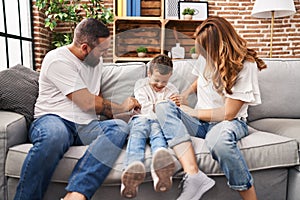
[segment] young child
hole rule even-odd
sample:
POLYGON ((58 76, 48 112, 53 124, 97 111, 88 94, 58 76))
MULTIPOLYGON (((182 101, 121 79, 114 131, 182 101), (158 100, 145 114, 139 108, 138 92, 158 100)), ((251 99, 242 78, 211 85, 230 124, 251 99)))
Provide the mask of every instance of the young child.
POLYGON ((172 177, 175 168, 175 164, 172 155, 168 152, 166 140, 163 135, 161 128, 156 118, 155 109, 155 104, 159 101, 169 99, 175 102, 179 107, 179 102, 177 96, 179 92, 173 84, 169 83, 169 78, 171 77, 173 69, 173 62, 167 55, 157 55, 150 63, 148 71, 148 77, 137 81, 134 90, 134 95, 141 105, 141 113, 132 117, 132 118, 129 122, 130 130, 130 134, 127 146, 127 153, 125 163, 125 170, 122 175, 121 196, 128 198, 134 198, 137 193, 138 187, 144 180, 146 173, 144 163, 144 156, 147 139, 149 138, 151 147, 152 156, 151 173, 154 183, 154 190, 158 192, 163 192, 169 190, 172 185, 172 177))

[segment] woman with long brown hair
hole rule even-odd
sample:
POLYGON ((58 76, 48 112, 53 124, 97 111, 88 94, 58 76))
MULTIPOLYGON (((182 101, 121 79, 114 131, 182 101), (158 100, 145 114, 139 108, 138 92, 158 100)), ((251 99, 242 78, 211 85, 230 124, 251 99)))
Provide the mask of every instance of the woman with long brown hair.
POLYGON ((186 175, 183 180, 183 190, 178 199, 199 199, 208 190, 201 190, 204 184, 201 181, 201 176, 196 176, 200 171, 197 164, 190 136, 204 138, 213 158, 218 162, 225 175, 228 180, 229 187, 239 192, 241 196, 244 200, 255 200, 257 199, 252 177, 245 161, 237 145, 237 141, 248 135, 248 131, 246 122, 248 105, 260 105, 261 101, 258 83, 257 74, 259 70, 266 68, 265 63, 257 57, 257 53, 254 50, 247 47, 247 42, 239 36, 231 24, 225 18, 214 16, 207 19, 197 28, 195 33, 196 39, 196 48, 200 56, 194 71, 198 74, 198 79, 185 91, 181 94, 183 98, 183 104, 191 93, 197 93, 198 101, 194 109, 184 104, 179 107, 170 101, 160 102, 156 107, 158 119, 168 143, 169 147, 173 149, 181 162, 186 175))

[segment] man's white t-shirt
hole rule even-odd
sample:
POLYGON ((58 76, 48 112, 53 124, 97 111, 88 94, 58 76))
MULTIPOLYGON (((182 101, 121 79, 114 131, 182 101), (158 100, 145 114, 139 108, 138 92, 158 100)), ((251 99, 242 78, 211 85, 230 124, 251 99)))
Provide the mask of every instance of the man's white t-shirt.
POLYGON ((161 91, 157 92, 155 92, 152 88, 149 83, 149 79, 148 77, 143 79, 139 79, 136 83, 134 89, 134 95, 135 97, 141 105, 141 114, 151 119, 156 119, 156 115, 153 111, 153 106, 154 106, 156 102, 163 100, 168 100, 171 95, 180 93, 179 92, 178 90, 172 83, 168 82, 168 83, 161 91))
POLYGON ((87 124, 91 121, 97 118, 96 113, 88 113, 84 112, 72 101, 65 96, 80 89, 87 88, 93 95, 99 95, 102 69, 102 63, 100 63, 94 67, 87 66, 72 53, 70 51, 66 46, 51 51, 46 55, 43 61, 39 79, 39 95, 35 104, 34 117, 37 118, 47 114, 55 114, 67 120, 80 124, 87 124))
POLYGON ((197 85, 197 96, 198 100, 195 109, 211 109, 216 108, 223 107, 225 102, 225 97, 240 100, 245 102, 238 113, 237 113, 236 117, 240 117, 245 118, 248 116, 247 111, 249 105, 256 105, 261 104, 261 100, 259 87, 258 82, 258 71, 257 64, 252 62, 245 61, 243 68, 238 75, 236 82, 232 89, 232 94, 230 95, 224 92, 224 97, 216 92, 211 81, 208 81, 203 75, 206 63, 205 59, 201 55, 196 63, 195 67, 193 71, 198 76, 197 85))

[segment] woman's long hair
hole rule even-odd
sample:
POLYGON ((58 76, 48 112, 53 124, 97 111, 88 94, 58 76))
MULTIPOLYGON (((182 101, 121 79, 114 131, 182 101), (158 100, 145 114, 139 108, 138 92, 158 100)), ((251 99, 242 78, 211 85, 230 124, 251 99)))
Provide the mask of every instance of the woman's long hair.
POLYGON ((196 48, 197 52, 201 54, 206 60, 205 77, 208 77, 212 79, 214 87, 219 94, 222 94, 224 90, 229 94, 232 94, 232 88, 236 81, 237 77, 239 73, 243 68, 243 62, 245 61, 256 62, 259 70, 266 68, 266 64, 257 55, 256 51, 247 47, 247 41, 240 37, 237 33, 233 27, 228 21, 221 17, 214 16, 207 19, 197 28, 195 33, 196 39, 196 48))

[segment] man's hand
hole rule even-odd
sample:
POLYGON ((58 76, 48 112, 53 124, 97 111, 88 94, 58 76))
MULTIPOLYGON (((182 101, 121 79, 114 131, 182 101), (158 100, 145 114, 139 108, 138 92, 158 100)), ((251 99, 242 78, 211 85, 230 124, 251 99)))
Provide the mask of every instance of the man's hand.
POLYGON ((133 110, 137 110, 141 109, 141 105, 139 103, 136 99, 132 97, 127 97, 129 98, 125 99, 121 105, 122 109, 123 107, 123 112, 127 112, 133 110))
POLYGON ((112 116, 116 119, 121 119, 125 121, 126 122, 128 122, 131 117, 135 115, 140 114, 140 110, 141 106, 136 99, 132 97, 128 97, 128 98, 124 100, 124 101, 121 105, 123 111, 121 113, 117 113, 112 116))

